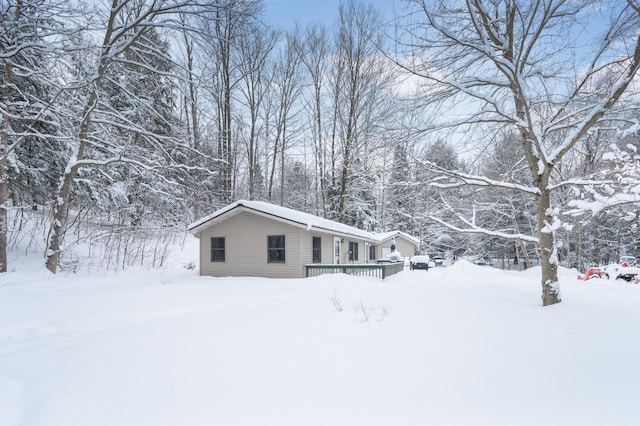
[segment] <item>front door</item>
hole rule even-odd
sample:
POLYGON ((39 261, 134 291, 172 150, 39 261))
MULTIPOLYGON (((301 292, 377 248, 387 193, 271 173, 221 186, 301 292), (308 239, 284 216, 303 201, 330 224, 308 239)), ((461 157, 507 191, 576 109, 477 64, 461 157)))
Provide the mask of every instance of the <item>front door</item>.
POLYGON ((340 264, 340 255, 341 239, 338 237, 334 237, 334 247, 333 251, 334 259, 334 264, 340 264))

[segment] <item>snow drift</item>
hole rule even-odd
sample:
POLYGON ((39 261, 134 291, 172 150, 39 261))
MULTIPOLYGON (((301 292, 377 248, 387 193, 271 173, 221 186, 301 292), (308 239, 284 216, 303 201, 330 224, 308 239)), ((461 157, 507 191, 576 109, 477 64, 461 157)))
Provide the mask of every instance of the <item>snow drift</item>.
POLYGON ((402 272, 385 280, 336 275, 296 280, 202 277, 178 265, 164 270, 134 269, 116 273, 49 276, 42 268, 25 263, 0 278, 0 424, 4 426, 223 425, 581 425, 637 425, 640 420, 640 368, 640 286, 610 281, 578 282, 575 271, 562 271, 563 303, 543 309, 540 304, 539 271, 510 272, 459 262, 447 268, 402 272))

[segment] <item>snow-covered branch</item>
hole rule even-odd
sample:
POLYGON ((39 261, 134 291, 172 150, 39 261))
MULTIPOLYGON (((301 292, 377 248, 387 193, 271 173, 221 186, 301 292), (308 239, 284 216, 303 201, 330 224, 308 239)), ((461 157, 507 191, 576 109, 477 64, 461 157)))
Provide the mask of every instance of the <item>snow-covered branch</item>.
POLYGON ((435 216, 429 216, 428 218, 433 221, 440 224, 453 231, 468 234, 476 234, 508 240, 529 242, 538 244, 538 238, 523 234, 514 234, 498 231, 494 231, 476 226, 471 226, 464 228, 459 227, 445 221, 435 216))
POLYGON ((591 211, 594 215, 606 209, 633 204, 640 204, 640 191, 618 194, 609 196, 593 193, 593 200, 573 200, 569 201, 569 206, 581 211, 591 211))
POLYGON ((572 178, 554 184, 550 184, 548 187, 550 191, 554 191, 558 189, 570 187, 584 187, 602 185, 610 184, 615 183, 618 179, 596 179, 576 178, 572 178))
MULTIPOLYGON (((426 163, 426 167, 441 175, 458 180, 454 182, 441 183, 436 180, 429 183, 431 186, 443 189, 459 188, 465 186, 491 187, 492 188, 513 190, 533 195, 536 195, 540 193, 539 189, 534 187, 511 182, 500 181, 479 175, 474 175, 458 171, 448 170, 433 163, 426 163)), ((443 180, 441 178, 437 180, 443 180)))

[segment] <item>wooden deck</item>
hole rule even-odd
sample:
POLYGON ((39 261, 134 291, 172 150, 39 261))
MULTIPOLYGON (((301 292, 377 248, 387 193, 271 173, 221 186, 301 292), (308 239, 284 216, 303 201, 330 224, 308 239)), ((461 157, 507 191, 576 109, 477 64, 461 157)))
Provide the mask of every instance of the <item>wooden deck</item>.
POLYGON ((305 273, 306 277, 311 277, 326 274, 331 274, 342 273, 350 275, 363 276, 371 276, 383 279, 387 277, 403 270, 404 266, 404 262, 397 262, 393 263, 367 264, 309 264, 305 265, 305 273))

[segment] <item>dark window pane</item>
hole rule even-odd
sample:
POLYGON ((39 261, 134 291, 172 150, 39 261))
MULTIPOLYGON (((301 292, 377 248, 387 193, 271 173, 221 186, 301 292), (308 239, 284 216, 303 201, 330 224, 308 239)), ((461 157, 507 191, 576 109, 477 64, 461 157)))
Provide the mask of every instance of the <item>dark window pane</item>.
POLYGON ((224 250, 217 250, 212 252, 212 262, 224 262, 225 260, 225 254, 224 250))
POLYGON ((313 237, 312 242, 312 261, 315 263, 321 263, 321 238, 319 237, 313 237))
POLYGON ((358 260, 358 243, 356 242, 349 242, 349 260, 352 261, 358 260))
POLYGON ((268 247, 271 248, 284 248, 285 244, 284 242, 285 240, 285 236, 283 235, 279 235, 277 236, 269 236, 268 239, 268 247))
POLYGON ((269 262, 272 263, 281 263, 285 262, 285 254, 284 250, 280 249, 273 249, 269 251, 269 262))
POLYGON ((225 237, 212 237, 211 240, 211 262, 225 262, 225 237))
POLYGON ((268 263, 285 263, 285 235, 279 235, 277 236, 268 236, 268 263))

